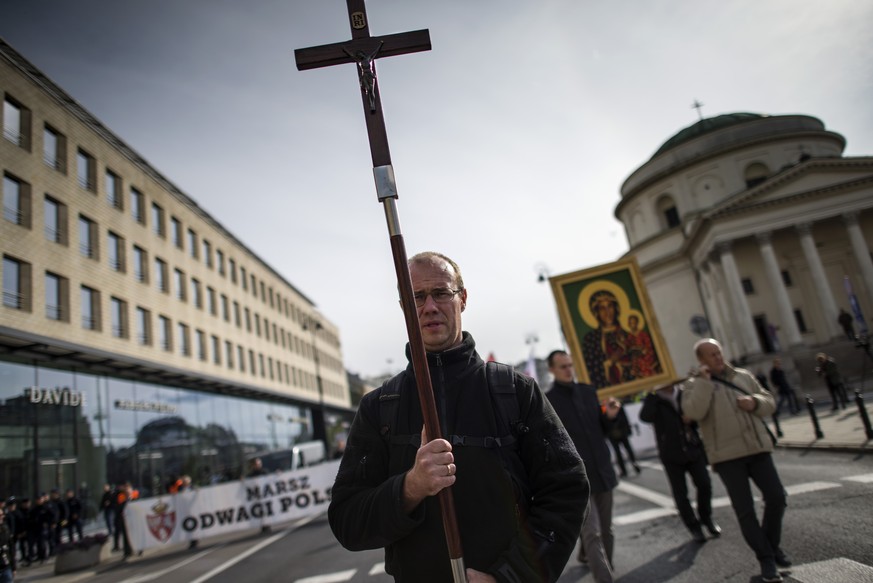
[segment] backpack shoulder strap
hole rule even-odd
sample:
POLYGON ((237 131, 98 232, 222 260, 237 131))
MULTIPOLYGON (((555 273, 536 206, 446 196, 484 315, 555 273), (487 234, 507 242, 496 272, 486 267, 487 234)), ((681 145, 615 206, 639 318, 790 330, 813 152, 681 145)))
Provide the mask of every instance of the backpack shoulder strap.
POLYGON ((514 382, 514 371, 512 366, 494 361, 486 363, 486 371, 489 389, 492 397, 492 401, 495 405, 499 423, 508 430, 506 434, 506 446, 515 442, 520 431, 521 420, 517 394, 514 382))
POLYGON ((381 388, 381 393, 379 397, 379 431, 383 439, 390 444, 409 445, 420 446, 420 435, 395 435, 393 429, 398 415, 400 400, 400 391, 407 372, 403 371, 386 381, 381 388))

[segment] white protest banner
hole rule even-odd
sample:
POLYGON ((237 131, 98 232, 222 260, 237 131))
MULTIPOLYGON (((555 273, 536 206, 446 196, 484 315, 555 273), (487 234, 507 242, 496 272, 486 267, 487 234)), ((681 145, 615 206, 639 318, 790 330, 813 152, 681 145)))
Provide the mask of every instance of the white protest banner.
POLYGON ((324 511, 330 500, 330 493, 340 462, 332 461, 303 469, 272 474, 197 489, 176 494, 130 501, 125 510, 127 529, 132 547, 138 551, 158 546, 184 542, 293 520, 324 511))

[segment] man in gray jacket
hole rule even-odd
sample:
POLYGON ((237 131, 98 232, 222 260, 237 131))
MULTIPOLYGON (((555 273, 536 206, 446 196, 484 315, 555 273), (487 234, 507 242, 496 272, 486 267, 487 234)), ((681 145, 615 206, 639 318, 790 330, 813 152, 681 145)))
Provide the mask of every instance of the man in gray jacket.
POLYGON ((784 581, 777 567, 787 567, 792 564, 780 547, 782 523, 786 505, 786 495, 771 455, 774 445, 762 418, 772 415, 775 409, 775 401, 772 395, 760 386, 749 371, 729 366, 724 360, 720 343, 713 339, 704 339, 694 345, 695 354, 700 364, 699 375, 686 382, 681 395, 681 407, 686 416, 698 422, 709 461, 726 488, 745 540, 755 553, 760 564, 763 582, 770 583, 784 581), (759 523, 755 511, 750 480, 759 488, 764 500, 763 520, 759 523))

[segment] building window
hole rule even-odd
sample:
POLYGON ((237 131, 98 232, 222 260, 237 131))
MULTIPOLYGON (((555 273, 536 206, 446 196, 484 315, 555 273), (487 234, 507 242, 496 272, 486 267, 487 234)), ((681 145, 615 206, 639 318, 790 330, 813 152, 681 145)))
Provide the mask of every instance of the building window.
POLYGON ((182 301, 186 301, 186 277, 183 271, 175 268, 174 273, 176 294, 176 298, 182 301))
POLYGON ((183 247, 183 229, 180 221, 175 217, 171 217, 171 234, 173 243, 177 248, 182 249, 183 247))
POLYGON ((192 278, 192 301, 195 306, 199 309, 203 308, 202 298, 201 287, 200 281, 195 278, 192 278))
POLYGON ((236 264, 233 258, 228 258, 228 269, 230 277, 232 283, 237 284, 236 264))
POLYGON ((224 252, 219 249, 216 249, 216 260, 217 270, 220 276, 225 276, 226 274, 225 256, 224 252))
POLYGON ((256 298, 257 296, 257 282, 256 278, 254 274, 250 274, 251 285, 251 289, 252 293, 256 298))
POLYGON ((266 303, 267 302, 266 289, 263 279, 260 283, 260 288, 261 300, 266 303))
POLYGON ((46 272, 45 277, 45 300, 46 318, 53 320, 67 322, 69 321, 69 283, 68 279, 56 274, 50 272, 46 272))
POLYGON ((145 224, 145 203, 144 196, 140 191, 133 187, 130 188, 131 214, 136 223, 145 224))
POLYGON ((247 306, 244 310, 246 329, 247 332, 251 332, 252 329, 251 324, 251 314, 250 310, 247 306))
POLYGON ((769 175, 769 170, 767 166, 759 162, 754 162, 747 166, 744 172, 744 177, 747 188, 751 188, 766 181, 769 175))
POLYGON ((99 298, 99 292, 96 290, 83 285, 81 288, 80 300, 81 304, 80 308, 82 325, 83 329, 96 330, 100 330, 100 318, 99 309, 100 305, 99 298))
POLYGON ((225 345, 226 361, 228 369, 233 369, 234 366, 233 361, 233 344, 229 341, 225 341, 225 345))
POLYGON ((93 156, 81 149, 77 150, 77 178, 79 186, 88 191, 96 192, 96 162, 93 156))
POLYGON ((11 308, 29 312, 30 310, 30 264, 5 255, 3 258, 3 305, 11 308))
POLYGON ((134 274, 137 281, 144 283, 148 283, 148 273, 147 269, 148 261, 147 252, 143 249, 137 246, 133 246, 134 266, 134 274))
POLYGON ((198 253, 197 234, 192 230, 190 229, 187 231, 188 235, 188 245, 190 253, 192 258, 198 258, 198 253))
POLYGON ((259 314, 256 313, 254 317, 255 323, 255 332, 256 336, 260 337, 261 335, 261 327, 260 318, 259 314))
POLYGON ((664 217, 668 228, 672 228, 676 227, 680 225, 680 221, 678 212, 677 207, 673 206, 664 210, 664 217))
POLYGON ((267 318, 265 316, 263 319, 264 332, 265 334, 265 338, 268 342, 270 339, 270 324, 267 318))
POLYGON ((17 225, 30 228, 31 224, 31 205, 30 188, 29 184, 18 180, 8 175, 4 175, 3 180, 3 211, 5 220, 17 225))
POLYGON ((237 361, 239 364, 239 368, 241 372, 245 372, 245 355, 243 347, 239 344, 237 347, 237 361))
POLYGON ((230 322, 230 318, 229 299, 226 294, 221 294, 221 303, 222 317, 224 321, 230 322))
POLYGON ((97 227, 96 223, 83 215, 79 215, 79 246, 82 256, 93 259, 98 259, 97 231, 97 227))
POLYGON ((243 290, 247 290, 247 279, 246 272, 245 268, 241 266, 240 269, 240 275, 241 285, 243 290))
POLYGON ((265 361, 263 353, 259 353, 258 356, 260 368, 260 375, 262 378, 266 378, 266 372, 265 361))
POLYGON ((167 317, 160 314, 159 319, 158 333, 159 335, 158 341, 160 346, 163 350, 168 352, 172 351, 171 326, 171 320, 167 317))
POLYGON ((783 283, 786 287, 792 287, 793 285, 793 281, 790 272, 786 270, 782 270, 781 275, 783 283))
POLYGON ((65 227, 66 221, 66 206, 46 195, 44 202, 44 231, 46 239, 55 243, 66 244, 66 231, 65 227))
POLYGON ((211 315, 216 316, 217 312, 216 293, 214 288, 207 286, 207 307, 208 311, 211 315))
POLYGON ((166 236, 164 212, 163 208, 156 203, 152 203, 152 214, 153 232, 157 235, 162 238, 166 236))
POLYGON ((207 267, 212 268, 213 266, 213 262, 211 250, 211 245, 209 241, 204 239, 202 243, 204 260, 207 267))
POLYGON ((256 364, 254 352, 251 348, 248 352, 249 358, 249 369, 252 375, 256 377, 256 364))
POLYGON ((125 271, 124 243, 124 239, 110 230, 108 233, 108 242, 107 246, 108 250, 108 255, 110 268, 121 273, 125 271))
POLYGON ((221 365, 221 347, 219 338, 215 335, 211 335, 211 346, 214 365, 215 364, 221 365))
POLYGON ((168 274, 167 269, 167 263, 159 258, 155 258, 155 280, 157 289, 165 293, 169 292, 168 274))
POLYGON ((105 175, 105 182, 104 180, 107 200, 108 204, 114 208, 122 210, 123 208, 122 179, 112 171, 107 169, 105 175))
POLYGON ((794 315, 799 331, 799 332, 804 333, 808 332, 808 331, 802 311, 799 309, 793 309, 794 315))
POLYGON ((127 302, 121 299, 112 296, 110 300, 111 332, 113 337, 120 338, 128 338, 127 313, 127 302))
POLYGON ((206 337, 205 332, 201 330, 196 330, 197 344, 197 352, 198 358, 202 361, 207 361, 207 354, 206 337))
POLYGON ((186 324, 178 323, 178 333, 180 353, 184 356, 190 356, 190 343, 189 328, 186 324))
POLYGON ((4 99, 3 106, 3 134, 5 139, 30 152, 30 126, 31 114, 29 110, 20 103, 7 95, 4 99))
POLYGON ((238 301, 233 301, 234 319, 235 324, 239 329, 241 326, 241 312, 240 305, 238 301))
POLYGON ((136 313, 137 341, 142 345, 151 345, 151 324, 150 311, 141 307, 137 307, 136 313))
POLYGON ((43 139, 43 154, 44 162, 50 167, 63 173, 66 172, 66 137, 62 134, 47 124, 44 126, 43 139))
POLYGON ((750 278, 742 278, 741 282, 743 290, 746 295, 751 295, 755 293, 754 285, 750 278))

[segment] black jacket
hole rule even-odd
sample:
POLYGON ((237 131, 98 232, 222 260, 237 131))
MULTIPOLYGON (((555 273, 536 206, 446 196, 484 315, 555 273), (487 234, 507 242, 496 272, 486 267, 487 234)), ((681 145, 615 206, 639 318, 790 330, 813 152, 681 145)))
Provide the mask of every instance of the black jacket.
POLYGON ((699 435, 696 421, 686 425, 682 419, 681 413, 672 402, 653 393, 648 393, 645 399, 639 415, 641 421, 653 424, 660 458, 665 463, 684 464, 689 462, 696 461, 705 455, 701 439, 699 435))
POLYGON ((0 570, 7 569, 16 570, 15 555, 15 537, 8 527, 4 522, 0 522, 0 570))
MULTIPOLYGON (((465 566, 489 573, 502 583, 556 581, 575 545, 588 499, 588 486, 583 465, 553 410, 533 380, 517 373, 513 378, 521 422, 527 430, 520 432, 517 447, 493 448, 455 444, 453 448, 458 478, 452 489, 465 566)), ((340 543, 350 551, 386 547, 386 571, 401 582, 427 583, 453 580, 437 497, 429 497, 408 516, 402 509, 401 495, 405 472, 413 466, 417 445, 413 443, 388 443, 391 436, 418 436, 423 422, 411 365, 404 373, 394 426, 382 433, 379 398, 386 386, 364 396, 352 426, 334 487, 328 514, 330 526, 340 543)), ((427 358, 444 438, 498 436, 500 425, 487 383, 485 364, 476 352, 473 338, 465 331, 462 345, 427 358)))
POLYGON ((557 413, 560 417, 585 465, 592 493, 602 493, 614 489, 618 483, 611 459, 611 455, 605 440, 611 423, 602 412, 594 386, 576 383, 568 384, 555 382, 546 395, 557 413))

